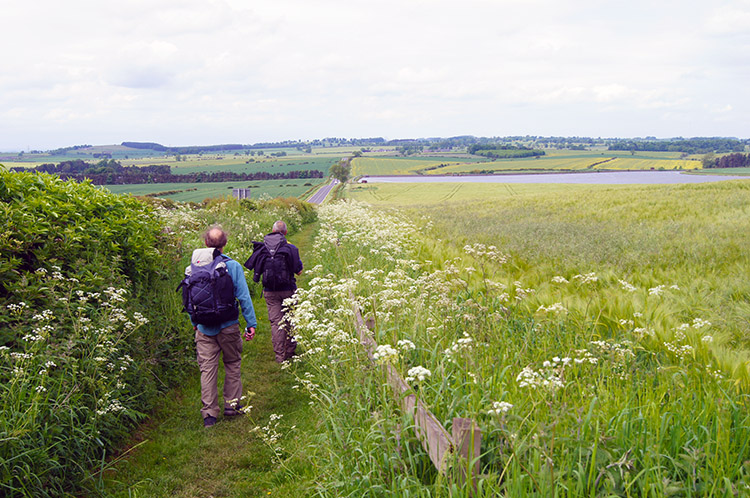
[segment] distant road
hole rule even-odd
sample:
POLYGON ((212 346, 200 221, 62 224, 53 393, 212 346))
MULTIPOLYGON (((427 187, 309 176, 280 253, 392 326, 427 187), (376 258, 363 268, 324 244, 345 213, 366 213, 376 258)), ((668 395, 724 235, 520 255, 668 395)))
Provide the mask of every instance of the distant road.
POLYGON ((730 180, 750 179, 748 176, 690 175, 675 171, 626 171, 617 172, 553 173, 523 174, 473 175, 451 176, 426 175, 422 176, 367 176, 362 178, 369 183, 514 183, 599 184, 672 184, 703 183, 730 180))
POLYGON ((321 204, 326 198, 334 186, 340 182, 336 179, 332 179, 330 183, 317 191, 307 202, 314 204, 321 204))

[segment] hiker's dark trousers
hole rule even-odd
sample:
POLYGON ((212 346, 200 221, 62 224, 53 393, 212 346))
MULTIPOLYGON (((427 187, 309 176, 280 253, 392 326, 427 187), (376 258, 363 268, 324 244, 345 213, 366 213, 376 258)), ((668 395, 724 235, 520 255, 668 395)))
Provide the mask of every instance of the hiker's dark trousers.
POLYGON ((291 290, 285 291, 272 291, 264 290, 263 294, 267 305, 269 319, 271 326, 273 347, 275 355, 276 362, 280 363, 291 358, 295 352, 297 344, 291 332, 291 325, 284 320, 283 301, 293 295, 295 291, 291 290))

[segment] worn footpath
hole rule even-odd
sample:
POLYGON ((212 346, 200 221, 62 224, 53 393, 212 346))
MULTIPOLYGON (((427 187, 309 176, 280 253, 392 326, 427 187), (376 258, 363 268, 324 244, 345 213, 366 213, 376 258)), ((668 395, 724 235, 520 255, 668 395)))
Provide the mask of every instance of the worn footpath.
MULTIPOLYGON (((266 306, 257 288, 253 300, 259 324, 255 340, 244 343, 242 370, 243 390, 250 397, 242 403, 253 407, 247 415, 230 419, 221 417, 214 427, 205 429, 200 418, 200 385, 198 368, 188 374, 182 387, 167 394, 162 407, 136 434, 128 449, 108 463, 92 479, 89 496, 202 497, 305 496, 315 476, 306 475, 305 468, 294 468, 295 459, 286 454, 276 454, 279 448, 293 445, 273 444, 276 438, 293 439, 301 432, 312 428, 313 420, 307 398, 294 388, 295 378, 274 362, 266 306)), ((299 247, 304 261, 316 225, 310 225, 289 240, 299 247)), ((299 282, 304 285, 304 273, 299 282)))

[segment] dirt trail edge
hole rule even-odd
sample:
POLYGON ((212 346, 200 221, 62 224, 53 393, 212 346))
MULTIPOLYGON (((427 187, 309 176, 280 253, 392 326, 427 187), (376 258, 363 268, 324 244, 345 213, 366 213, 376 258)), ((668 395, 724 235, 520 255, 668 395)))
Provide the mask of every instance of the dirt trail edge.
MULTIPOLYGON (((283 454, 278 459, 262 436, 272 430, 274 421, 269 421, 272 414, 280 416, 276 431, 282 434, 282 448, 285 438, 295 438, 299 431, 314 431, 314 418, 307 398, 294 388, 295 378, 275 363, 265 302, 258 291, 253 298, 258 324, 256 339, 244 344, 242 368, 243 391, 255 394, 243 403, 252 406, 249 415, 232 418, 221 418, 213 428, 204 429, 200 416, 200 385, 197 364, 183 386, 167 394, 162 407, 141 427, 130 448, 101 475, 95 475, 88 496, 125 497, 191 497, 306 496, 314 478, 301 463, 283 454)), ((289 239, 299 247, 303 261, 307 265, 317 224, 310 224, 289 239)), ((299 282, 304 287, 305 277, 304 272, 299 282)), ((223 366, 220 381, 220 393, 223 380, 223 366)))

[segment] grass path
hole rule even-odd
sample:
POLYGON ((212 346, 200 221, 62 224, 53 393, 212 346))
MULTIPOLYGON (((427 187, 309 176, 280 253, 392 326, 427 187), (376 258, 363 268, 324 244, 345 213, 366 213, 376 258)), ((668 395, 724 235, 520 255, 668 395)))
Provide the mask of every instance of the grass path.
MULTIPOLYGON (((242 370, 243 391, 256 393, 247 404, 254 406, 249 415, 230 419, 219 418, 219 422, 210 429, 203 429, 200 413, 200 384, 197 366, 186 377, 184 386, 168 394, 163 406, 142 428, 131 443, 131 450, 112 463, 102 476, 97 475, 90 496, 142 497, 215 497, 304 496, 312 485, 313 477, 300 461, 305 459, 285 454, 285 468, 272 462, 273 451, 251 430, 267 425, 271 414, 283 414, 278 432, 285 433, 284 429, 296 425, 295 432, 285 436, 292 439, 300 431, 314 431, 314 422, 307 398, 293 387, 296 382, 292 376, 275 364, 265 303, 260 295, 253 300, 259 327, 254 341, 244 343, 242 370)), ((315 227, 310 225, 289 240, 299 247, 304 262, 315 227)), ((299 444, 289 446, 300 448, 299 444)))

